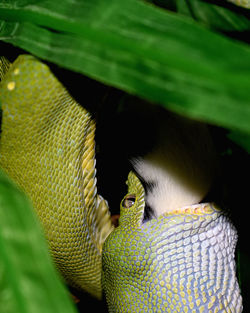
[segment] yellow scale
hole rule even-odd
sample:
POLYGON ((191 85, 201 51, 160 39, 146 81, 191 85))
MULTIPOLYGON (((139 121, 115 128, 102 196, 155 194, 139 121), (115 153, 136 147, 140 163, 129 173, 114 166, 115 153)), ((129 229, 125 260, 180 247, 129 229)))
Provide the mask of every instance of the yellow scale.
POLYGON ((5 59, 1 59, 1 72, 0 99, 3 111, 1 140, 0 145, 0 165, 8 174, 30 197, 43 225, 55 263, 69 284, 78 288, 82 289, 99 298, 101 297, 101 258, 102 246, 104 241, 113 228, 111 223, 110 216, 106 202, 97 194, 95 172, 95 124, 89 113, 73 99, 57 79, 53 76, 48 67, 33 57, 26 55, 21 55, 12 65, 5 59))
POLYGON ((100 299, 102 292, 101 277, 110 312, 120 313, 145 312, 242 312, 242 301, 235 273, 234 250, 237 239, 236 231, 221 211, 212 204, 201 204, 167 213, 146 223, 142 224, 145 202, 145 192, 142 184, 135 174, 131 172, 128 177, 128 193, 135 195, 135 202, 132 207, 126 208, 121 205, 119 227, 114 230, 106 202, 97 193, 95 173, 95 124, 89 113, 71 97, 67 91, 53 75, 48 67, 32 56, 22 55, 12 65, 4 58, 0 58, 0 99, 3 113, 0 146, 0 165, 8 174, 30 197, 44 229, 54 261, 68 284, 83 290, 100 299), (214 229, 222 233, 225 246, 220 253, 214 253, 213 247, 220 249, 214 229), (216 281, 208 266, 215 261, 216 281))

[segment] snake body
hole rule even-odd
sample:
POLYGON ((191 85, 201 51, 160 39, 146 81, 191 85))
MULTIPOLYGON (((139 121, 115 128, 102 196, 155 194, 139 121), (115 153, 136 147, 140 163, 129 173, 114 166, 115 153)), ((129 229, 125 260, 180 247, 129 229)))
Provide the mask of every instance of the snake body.
POLYGON ((30 197, 43 226, 54 260, 67 283, 88 292, 92 295, 101 298, 101 253, 103 243, 106 237, 112 230, 110 216, 106 202, 97 194, 95 172, 95 144, 94 140, 95 124, 89 113, 75 101, 52 74, 47 66, 30 56, 20 56, 9 68, 1 82, 0 97, 3 112, 2 127, 2 133, 0 145, 0 165, 9 175, 30 197))
POLYGON ((103 254, 103 267, 104 287, 110 312, 200 312, 242 312, 242 301, 236 276, 234 255, 237 238, 236 231, 228 218, 213 204, 207 203, 184 207, 162 215, 157 219, 153 219, 144 223, 143 218, 145 203, 145 194, 142 184, 132 171, 128 179, 128 194, 137 195, 133 207, 126 208, 121 205, 121 211, 120 226, 109 236, 104 245, 103 254))
POLYGON ((232 3, 233 3, 238 6, 248 9, 250 8, 250 1, 248 0, 228 0, 232 3))
POLYGON ((242 312, 242 302, 235 272, 234 252, 237 239, 236 231, 224 213, 211 204, 205 204, 177 209, 143 223, 145 193, 142 184, 134 173, 130 173, 128 180, 129 193, 136 197, 135 203, 129 208, 121 207, 120 226, 114 230, 112 226, 107 204, 97 192, 95 174, 95 124, 88 112, 74 100, 43 63, 31 56, 20 56, 11 66, 5 59, 1 59, 1 71, 0 98, 3 114, 0 147, 0 165, 17 184, 29 195, 42 224, 55 264, 68 284, 83 290, 98 298, 104 290, 110 312, 242 312))

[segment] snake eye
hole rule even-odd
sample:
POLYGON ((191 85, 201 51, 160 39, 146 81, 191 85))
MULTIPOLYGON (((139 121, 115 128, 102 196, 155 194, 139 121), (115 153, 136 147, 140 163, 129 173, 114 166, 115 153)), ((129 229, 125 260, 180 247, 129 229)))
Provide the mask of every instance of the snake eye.
POLYGON ((134 194, 130 194, 128 195, 124 198, 122 202, 122 206, 125 208, 129 208, 133 206, 135 204, 136 196, 134 194))

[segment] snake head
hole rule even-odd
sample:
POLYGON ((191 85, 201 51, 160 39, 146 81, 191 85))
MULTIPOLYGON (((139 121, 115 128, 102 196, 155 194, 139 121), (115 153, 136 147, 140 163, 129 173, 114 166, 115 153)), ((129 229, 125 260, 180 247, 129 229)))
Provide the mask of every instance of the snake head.
POLYGON ((121 202, 121 215, 118 227, 112 232, 104 243, 102 259, 102 281, 109 312, 175 312, 210 312, 220 312, 224 311, 241 312, 241 297, 235 273, 234 251, 237 239, 236 231, 224 213, 212 204, 206 203, 184 207, 149 220, 143 220, 145 205, 145 192, 142 184, 134 173, 130 172, 128 178, 128 193, 121 202))

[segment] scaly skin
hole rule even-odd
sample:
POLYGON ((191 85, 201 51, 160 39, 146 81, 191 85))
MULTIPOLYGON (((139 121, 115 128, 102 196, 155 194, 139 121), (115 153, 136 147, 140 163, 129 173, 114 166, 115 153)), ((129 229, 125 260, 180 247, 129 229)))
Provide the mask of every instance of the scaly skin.
POLYGON ((129 208, 121 207, 120 226, 113 231, 104 244, 103 253, 103 285, 108 304, 109 312, 119 313, 124 312, 191 312, 196 313, 209 312, 242 312, 242 302, 235 272, 235 266, 234 255, 237 238, 236 232, 229 220, 221 211, 212 204, 201 204, 166 213, 157 219, 156 218, 142 224, 144 208, 144 190, 138 178, 131 172, 128 179, 128 194, 136 195, 136 200, 133 206, 129 208))
POLYGON ((3 111, 1 140, 0 145, 0 165, 15 182, 28 194, 31 199, 45 231, 52 255, 58 268, 68 283, 73 286, 84 290, 96 297, 101 299, 101 255, 103 243, 106 237, 113 229, 108 208, 105 201, 97 194, 95 172, 95 144, 94 139, 95 125, 89 113, 75 101, 72 98, 50 71, 48 67, 32 57, 27 55, 19 57, 8 70, 6 61, 2 61, 0 73, 3 79, 0 85, 0 99, 3 111))
POLYGON ((166 214, 142 224, 144 208, 144 189, 137 177, 131 172, 128 180, 129 192, 136 195, 135 205, 128 209, 121 207, 120 225, 114 232, 105 201, 97 194, 95 174, 95 158, 94 139, 95 125, 88 112, 75 102, 46 66, 31 56, 21 56, 10 66, 6 60, 0 60, 1 71, 0 98, 3 112, 0 148, 0 165, 8 174, 30 197, 43 226, 55 263, 68 283, 86 291, 99 298, 102 292, 101 283, 102 251, 103 253, 103 288, 105 292, 110 312, 242 312, 241 298, 235 272, 234 252, 237 238, 236 231, 225 215, 211 204, 207 204, 185 208, 166 214))
POLYGON ((248 0, 227 0, 229 1, 235 4, 235 5, 240 6, 244 8, 249 9, 250 7, 250 1, 248 0))

